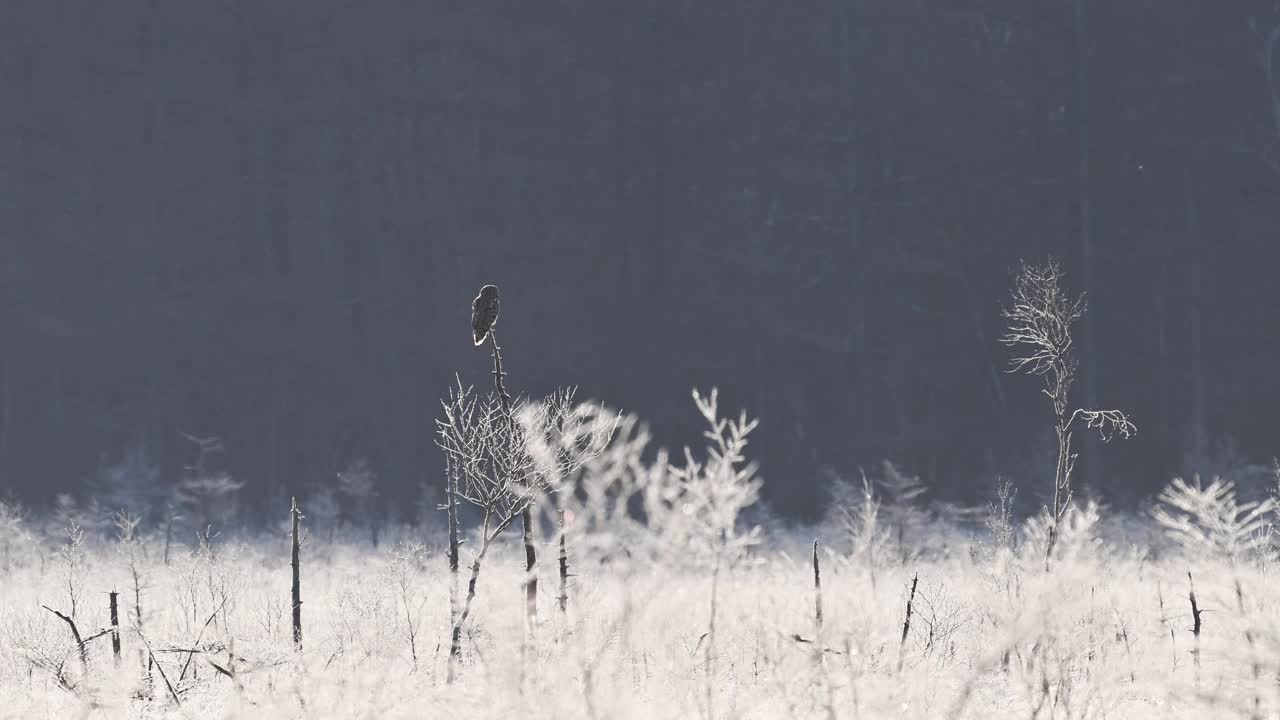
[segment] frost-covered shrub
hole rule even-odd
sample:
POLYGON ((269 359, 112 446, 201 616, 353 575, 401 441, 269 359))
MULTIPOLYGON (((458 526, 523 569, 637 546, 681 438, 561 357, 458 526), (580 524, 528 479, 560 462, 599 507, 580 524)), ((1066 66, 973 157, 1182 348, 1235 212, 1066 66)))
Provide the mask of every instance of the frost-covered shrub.
POLYGON ((686 448, 684 465, 652 474, 646 479, 645 496, 646 523, 666 547, 683 549, 678 555, 699 564, 737 560, 760 540, 759 526, 744 527, 740 520, 743 512, 758 501, 762 481, 757 475, 757 465, 747 461, 744 454, 749 434, 759 425, 757 420, 749 419, 744 411, 734 420, 719 417, 718 391, 714 387, 706 397, 694 390, 692 395, 699 412, 709 425, 704 460, 698 461, 690 449, 686 448))
POLYGON ((1101 509, 1095 500, 1089 499, 1083 505, 1073 501, 1056 525, 1056 541, 1052 535, 1055 525, 1053 516, 1047 508, 1026 520, 1024 524, 1024 541, 1023 549, 1032 554, 1031 557, 1044 557, 1051 552, 1051 559, 1060 561, 1087 560, 1094 558, 1101 544, 1098 534, 1101 509))

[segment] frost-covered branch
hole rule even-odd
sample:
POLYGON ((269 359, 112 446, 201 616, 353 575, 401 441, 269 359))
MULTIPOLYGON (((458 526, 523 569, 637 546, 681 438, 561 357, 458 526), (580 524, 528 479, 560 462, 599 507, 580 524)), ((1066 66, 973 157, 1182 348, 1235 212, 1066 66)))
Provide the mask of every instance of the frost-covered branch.
POLYGON ((1068 422, 1069 426, 1077 420, 1085 422, 1087 429, 1098 430, 1100 438, 1107 443, 1116 436, 1126 439, 1130 438, 1137 430, 1135 426, 1121 410, 1096 410, 1076 409, 1068 422))

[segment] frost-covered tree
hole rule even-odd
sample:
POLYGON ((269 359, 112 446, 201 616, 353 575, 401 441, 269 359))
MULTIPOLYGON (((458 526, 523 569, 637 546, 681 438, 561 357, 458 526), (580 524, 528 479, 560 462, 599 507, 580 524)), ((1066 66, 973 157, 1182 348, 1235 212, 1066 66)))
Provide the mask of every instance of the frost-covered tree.
POLYGON ((1199 476, 1195 476, 1191 484, 1177 477, 1158 495, 1158 503, 1152 510, 1152 517, 1188 555, 1219 559, 1233 564, 1260 553, 1269 545, 1267 529, 1270 515, 1278 509, 1274 498, 1242 503, 1237 500, 1234 483, 1217 478, 1206 486, 1202 484, 1199 476))
POLYGON ((0 500, 0 572, 7 573, 13 568, 26 566, 35 560, 40 541, 29 524, 23 507, 16 501, 0 500))
POLYGON ((692 397, 699 412, 710 428, 703 434, 708 440, 704 459, 700 460, 686 446, 683 466, 670 466, 669 471, 649 477, 646 492, 646 523, 668 548, 679 548, 684 559, 699 564, 715 565, 721 563, 731 564, 742 557, 760 538, 760 527, 746 527, 740 522, 743 511, 757 503, 762 482, 757 473, 757 464, 747 461, 744 455, 750 433, 758 426, 758 420, 750 419, 743 410, 735 420, 719 417, 718 390, 714 387, 707 396, 693 390, 692 397))
POLYGON ((1009 325, 1000 342, 1016 350, 1009 372, 1021 372, 1042 378, 1042 391, 1050 400, 1054 416, 1054 428, 1057 447, 1051 505, 1047 510, 1047 536, 1044 549, 1047 564, 1058 538, 1058 529, 1072 505, 1072 476, 1077 456, 1073 449, 1073 430, 1080 424, 1099 433, 1105 442, 1115 436, 1130 437, 1137 429, 1120 410, 1097 410, 1073 407, 1070 395, 1075 382, 1078 364, 1073 336, 1073 327, 1086 313, 1085 297, 1072 295, 1063 286, 1064 274, 1059 264, 1052 259, 1042 265, 1023 264, 1016 276, 1010 305, 1002 311, 1009 325))
POLYGON ((145 445, 136 444, 126 449, 121 460, 100 470, 91 482, 92 494, 98 504, 110 514, 125 513, 146 523, 164 500, 167 492, 162 482, 160 470, 151 460, 145 445))
MULTIPOLYGON (((221 440, 217 436, 197 437, 183 433, 186 438, 197 446, 198 452, 195 462, 184 469, 183 477, 174 490, 173 503, 197 535, 207 538, 228 524, 237 510, 238 492, 244 484, 232 477, 226 466, 224 449, 221 440)), ((166 522, 172 526, 173 517, 166 522)))
POLYGON ((454 665, 461 651, 461 631, 470 613, 482 564, 497 538, 519 518, 525 515, 536 499, 554 490, 561 480, 572 475, 589 457, 600 452, 607 443, 611 429, 596 425, 580 433, 566 430, 575 412, 571 392, 557 392, 539 401, 515 401, 495 391, 481 396, 460 384, 442 403, 443 416, 438 420, 438 445, 445 451, 451 475, 447 509, 458 500, 474 505, 481 515, 478 545, 473 555, 467 593, 460 609, 451 610, 452 625, 449 676, 453 677, 454 665))
POLYGON ((873 481, 860 469, 861 482, 856 484, 840 477, 834 478, 829 489, 828 521, 835 525, 846 539, 851 559, 868 568, 874 584, 877 569, 884 559, 891 537, 890 529, 885 524, 882 499, 876 491, 873 481))
POLYGON ((341 512, 335 489, 328 486, 324 486, 313 492, 306 501, 307 515, 313 527, 320 528, 330 543, 334 539, 341 512))
POLYGON ((680 479, 672 469, 668 452, 663 448, 650 449, 651 435, 648 427, 638 416, 600 407, 597 412, 615 423, 612 439, 599 455, 588 460, 568 488, 559 494, 567 526, 572 527, 576 542, 604 563, 622 559, 659 559, 669 555, 668 534, 673 542, 687 532, 682 506, 675 502, 681 495, 680 479))
POLYGON ((1013 519, 1013 510, 1017 490, 1011 478, 1002 477, 997 479, 994 491, 994 498, 986 507, 983 523, 990 534, 990 541, 994 551, 999 552, 1003 550, 1012 551, 1016 543, 1016 530, 1013 519))
POLYGON ((355 525, 367 527, 370 533, 370 541, 375 548, 379 545, 380 518, 377 511, 378 491, 378 476, 376 470, 366 457, 358 456, 350 460, 345 468, 338 473, 336 491, 341 500, 341 518, 355 525))
MULTIPOLYGON (((574 520, 575 500, 580 488, 584 467, 602 454, 616 429, 620 414, 595 403, 579 403, 575 401, 576 388, 558 391, 548 401, 555 410, 541 413, 527 408, 519 419, 528 442, 532 461, 539 465, 547 479, 548 493, 553 496, 550 502, 537 503, 539 507, 550 510, 556 533, 559 592, 556 606, 563 612, 567 610, 569 577, 569 523, 574 520)), ((576 544, 581 539, 581 532, 574 532, 576 544)))
POLYGON ((920 498, 929 490, 918 475, 908 474, 891 461, 886 459, 882 463, 882 473, 878 483, 882 491, 883 502, 882 507, 885 523, 894 537, 899 555, 905 560, 908 552, 907 539, 929 521, 929 513, 920 507, 920 498))
POLYGON ((110 521, 109 513, 104 512, 94 496, 83 501, 70 493, 58 493, 54 499, 52 511, 45 519, 45 534, 52 538, 62 538, 67 528, 76 527, 91 534, 95 534, 107 527, 110 521))
POLYGON ((636 414, 622 413, 603 407, 599 411, 616 419, 615 433, 601 453, 587 462, 574 480, 572 487, 562 494, 562 503, 581 532, 608 544, 627 542, 626 537, 638 520, 630 510, 631 501, 646 484, 650 465, 644 458, 652 438, 648 427, 636 414))

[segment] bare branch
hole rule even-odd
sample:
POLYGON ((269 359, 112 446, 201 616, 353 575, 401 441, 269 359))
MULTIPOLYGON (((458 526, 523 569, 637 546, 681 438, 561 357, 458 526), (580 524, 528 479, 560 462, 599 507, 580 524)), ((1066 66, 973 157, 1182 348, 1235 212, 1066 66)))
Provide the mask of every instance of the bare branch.
POLYGON ((1102 440, 1107 443, 1117 435, 1127 440, 1136 432, 1136 427, 1121 410, 1096 410, 1076 409, 1069 420, 1068 425, 1079 419, 1085 422, 1087 428, 1097 430, 1102 440))
POLYGON ((53 609, 46 605, 42 605, 41 607, 52 613, 67 624, 75 642, 82 668, 86 674, 88 670, 87 642, 107 634, 112 631, 109 629, 99 632, 87 638, 82 638, 81 634, 74 620, 69 616, 63 613, 53 609))

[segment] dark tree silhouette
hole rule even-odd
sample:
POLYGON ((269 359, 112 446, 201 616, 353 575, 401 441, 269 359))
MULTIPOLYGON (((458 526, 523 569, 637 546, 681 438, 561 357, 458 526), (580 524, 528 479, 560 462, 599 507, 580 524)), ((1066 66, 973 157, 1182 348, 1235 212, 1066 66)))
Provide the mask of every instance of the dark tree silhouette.
POLYGON ((635 3, 580 0, 551 4, 480 2, 447 14, 428 3, 262 2, 229 14, 208 3, 72 3, 15 4, 0 27, 0 377, 0 488, 40 510, 62 492, 87 500, 88 479, 138 444, 170 491, 197 452, 173 427, 219 433, 244 484, 239 520, 274 525, 318 477, 332 478, 336 441, 355 422, 393 521, 411 514, 423 469, 437 464, 426 407, 455 376, 479 385, 484 368, 460 341, 460 299, 487 284, 520 288, 520 310, 555 321, 504 325, 504 348, 519 360, 520 388, 538 397, 567 382, 645 419, 657 445, 680 447, 702 430, 678 400, 689 386, 717 384, 762 420, 756 447, 771 507, 795 519, 816 518, 825 497, 825 466, 847 475, 889 457, 943 500, 974 501, 998 474, 1028 488, 1041 460, 1026 449, 1055 429, 1037 393, 1015 391, 1004 373, 997 306, 1019 257, 1054 255, 1106 311, 1079 328, 1082 406, 1093 392, 1144 419, 1144 434, 1078 468, 1078 479, 1125 505, 1158 491, 1173 475, 1205 475, 1277 453, 1272 417, 1280 395, 1280 337, 1257 330, 1280 322, 1280 244, 1280 13, 1273 0, 1206 3, 1056 2, 907 3, 891 0, 821 3, 635 3))

